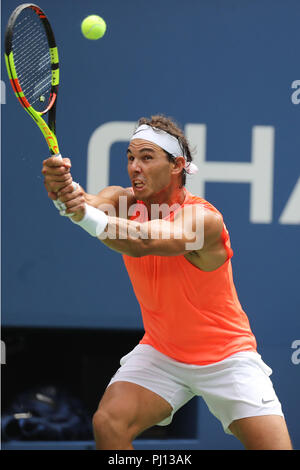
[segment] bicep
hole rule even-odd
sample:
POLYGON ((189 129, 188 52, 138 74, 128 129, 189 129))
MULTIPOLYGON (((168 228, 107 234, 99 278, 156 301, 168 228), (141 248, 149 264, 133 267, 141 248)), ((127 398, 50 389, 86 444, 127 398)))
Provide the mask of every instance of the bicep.
POLYGON ((155 220, 148 222, 147 233, 148 231, 148 242, 146 241, 149 253, 163 256, 173 256, 186 254, 191 251, 200 250, 203 245, 203 219, 201 207, 191 206, 187 206, 177 212, 173 221, 163 220, 155 220))
POLYGON ((179 225, 165 220, 154 220, 149 222, 142 224, 141 233, 141 239, 144 246, 144 251, 145 255, 174 256, 184 254, 188 252, 186 246, 187 240, 184 233, 179 225))
POLYGON ((172 222, 164 220, 154 220, 147 223, 145 227, 145 232, 146 236, 145 241, 146 250, 147 254, 166 256, 184 255, 192 251, 203 252, 210 249, 215 243, 219 243, 223 227, 223 220, 220 214, 205 210, 201 205, 189 205, 177 213, 175 218, 172 222))

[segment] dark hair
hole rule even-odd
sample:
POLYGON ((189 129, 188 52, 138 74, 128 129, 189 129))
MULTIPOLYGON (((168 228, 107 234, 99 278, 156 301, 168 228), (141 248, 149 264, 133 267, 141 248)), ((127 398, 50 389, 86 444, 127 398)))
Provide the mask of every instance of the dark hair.
MULTIPOLYGON (((138 126, 145 124, 158 128, 167 132, 171 135, 177 138, 180 146, 188 163, 192 161, 192 157, 188 142, 184 135, 184 134, 179 125, 175 122, 173 118, 167 117, 163 115, 153 115, 150 119, 143 117, 139 119, 138 126)), ((186 182, 186 171, 187 170, 183 169, 182 174, 182 186, 184 186, 186 182)), ((169 161, 174 161, 174 156, 169 153, 165 151, 169 161)))

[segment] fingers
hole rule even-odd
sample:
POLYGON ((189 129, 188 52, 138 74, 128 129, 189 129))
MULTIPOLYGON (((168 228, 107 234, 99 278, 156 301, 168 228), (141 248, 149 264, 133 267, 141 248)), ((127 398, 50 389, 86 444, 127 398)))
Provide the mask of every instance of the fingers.
POLYGON ((65 205, 64 215, 77 214, 75 215, 84 214, 85 206, 84 191, 78 186, 75 190, 74 188, 72 176, 70 172, 71 162, 69 158, 51 157, 43 161, 42 173, 44 176, 44 184, 48 193, 49 198, 54 201, 58 199, 65 205))
POLYGON ((55 177, 55 179, 49 176, 45 177, 44 184, 48 192, 52 193, 56 193, 61 189, 69 185, 72 185, 72 176, 70 175, 66 175, 59 177, 55 177))
POLYGON ((56 200, 57 198, 57 194, 53 192, 48 192, 48 197, 52 200, 56 200))
POLYGON ((71 162, 69 158, 55 157, 49 157, 43 161, 43 167, 55 168, 56 167, 65 166, 66 168, 70 168, 71 166, 71 162))
MULTIPOLYGON (((68 193, 73 193, 74 191, 73 180, 72 183, 69 184, 65 186, 61 189, 59 190, 57 195, 60 199, 64 196, 67 196, 68 193)), ((83 191, 81 189, 81 191, 83 195, 83 191)), ((77 190, 79 189, 78 187, 77 190)))
POLYGON ((64 188, 60 191, 59 191, 57 195, 60 201, 65 204, 66 208, 66 214, 68 214, 80 212, 84 212, 85 208, 85 204, 84 193, 80 187, 74 190, 73 185, 69 185, 69 186, 64 188))
MULTIPOLYGON (((71 164, 70 159, 66 158, 55 157, 51 157, 43 161, 42 173, 44 176, 44 184, 49 194, 56 193, 61 189, 67 186, 72 184, 72 177, 70 172, 71 164)), ((54 198, 49 195, 52 200, 54 198)))

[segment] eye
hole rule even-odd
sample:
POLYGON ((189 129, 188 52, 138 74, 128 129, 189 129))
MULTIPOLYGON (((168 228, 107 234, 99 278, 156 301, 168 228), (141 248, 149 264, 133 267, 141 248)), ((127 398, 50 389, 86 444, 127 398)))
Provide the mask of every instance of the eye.
POLYGON ((153 157, 150 155, 145 155, 144 158, 146 160, 151 160, 153 157))
POLYGON ((134 159, 134 157, 130 155, 129 157, 128 155, 128 161, 133 161, 134 159))

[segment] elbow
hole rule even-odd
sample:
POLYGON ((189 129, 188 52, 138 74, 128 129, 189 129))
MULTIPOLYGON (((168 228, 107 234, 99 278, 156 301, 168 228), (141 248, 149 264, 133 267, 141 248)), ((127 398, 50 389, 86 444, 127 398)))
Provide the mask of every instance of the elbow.
POLYGON ((144 255, 134 250, 131 251, 125 254, 127 255, 127 256, 135 258, 139 258, 143 256, 144 256, 144 255))
POLYGON ((134 244, 130 247, 126 254, 131 257, 138 258, 140 258, 146 256, 150 254, 149 243, 147 243, 147 240, 138 239, 140 240, 136 240, 134 244))

